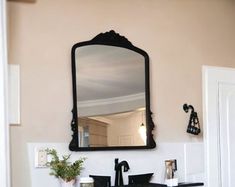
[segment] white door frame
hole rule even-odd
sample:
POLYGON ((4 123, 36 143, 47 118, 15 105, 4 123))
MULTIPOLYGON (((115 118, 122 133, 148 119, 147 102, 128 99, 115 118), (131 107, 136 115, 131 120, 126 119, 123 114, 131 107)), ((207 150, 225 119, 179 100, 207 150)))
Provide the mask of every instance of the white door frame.
POLYGON ((8 88, 7 87, 7 55, 7 47, 6 42, 7 44, 6 27, 6 0, 0 0, 0 187, 10 187, 10 169, 9 165, 10 161, 9 146, 9 133, 8 112, 8 101, 7 97, 8 93, 7 92, 8 88))
POLYGON ((221 173, 220 142, 220 126, 219 119, 220 121, 219 114, 219 83, 235 83, 235 79, 231 79, 235 74, 235 69, 229 68, 212 67, 208 66, 204 66, 203 69, 203 114, 204 132, 205 154, 205 185, 207 187, 222 187, 221 177, 221 173))

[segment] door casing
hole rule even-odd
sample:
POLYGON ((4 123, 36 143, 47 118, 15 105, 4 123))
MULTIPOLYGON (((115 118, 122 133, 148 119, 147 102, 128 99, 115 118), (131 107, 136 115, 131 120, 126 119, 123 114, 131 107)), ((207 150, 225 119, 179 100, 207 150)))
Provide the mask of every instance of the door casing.
POLYGON ((7 70, 7 48, 6 43, 7 45, 6 26, 6 0, 0 0, 0 54, 0 182, 1 180, 0 185, 2 187, 10 187, 10 167, 9 140, 9 133, 8 112, 8 101, 7 96, 8 94, 7 89, 8 91, 7 70))
POLYGON ((204 135, 205 161, 205 187, 222 187, 221 159, 220 134, 220 125, 219 102, 219 89, 221 84, 235 84, 235 69, 229 68, 214 67, 208 66, 204 66, 203 69, 203 113, 204 135))

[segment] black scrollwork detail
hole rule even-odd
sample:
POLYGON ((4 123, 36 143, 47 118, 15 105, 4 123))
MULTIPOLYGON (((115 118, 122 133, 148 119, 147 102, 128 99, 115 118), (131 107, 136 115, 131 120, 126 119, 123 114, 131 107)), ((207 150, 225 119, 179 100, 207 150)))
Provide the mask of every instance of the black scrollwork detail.
POLYGON ((188 125, 187 128, 187 133, 194 134, 192 135, 197 135, 201 132, 200 127, 200 125, 198 117, 197 112, 194 111, 194 107, 191 105, 184 104, 183 107, 183 108, 186 113, 190 111, 188 110, 191 110, 191 112, 188 125))

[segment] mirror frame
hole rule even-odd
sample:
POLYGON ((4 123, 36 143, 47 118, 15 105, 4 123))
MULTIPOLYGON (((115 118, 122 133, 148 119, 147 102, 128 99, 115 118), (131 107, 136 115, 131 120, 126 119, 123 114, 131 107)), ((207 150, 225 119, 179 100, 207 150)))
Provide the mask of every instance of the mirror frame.
POLYGON ((72 136, 72 140, 69 145, 69 149, 72 151, 78 151, 113 150, 121 150, 142 149, 152 149, 156 147, 156 144, 154 140, 152 132, 155 126, 151 117, 152 113, 150 109, 150 94, 149 71, 149 57, 147 53, 143 50, 135 46, 123 36, 119 35, 119 34, 112 30, 111 31, 104 33, 99 34, 91 40, 77 43, 73 46, 71 52, 72 78, 73 100, 72 118, 71 125, 71 129, 73 133, 72 136), (78 141, 79 137, 78 128, 78 122, 77 103, 77 99, 76 76, 76 58, 75 53, 77 48, 89 45, 102 45, 120 47, 128 49, 136 52, 140 54, 144 57, 145 61, 145 89, 146 111, 146 138, 147 138, 145 146, 121 146, 99 147, 79 147, 79 143, 78 141))

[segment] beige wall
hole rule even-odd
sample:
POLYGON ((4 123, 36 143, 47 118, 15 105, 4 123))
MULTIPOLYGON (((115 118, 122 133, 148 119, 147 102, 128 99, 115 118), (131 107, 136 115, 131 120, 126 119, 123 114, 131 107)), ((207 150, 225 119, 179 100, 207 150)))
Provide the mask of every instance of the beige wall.
POLYGON ((71 119, 72 95, 71 81, 70 52, 71 47, 74 43, 90 39, 99 33, 113 29, 126 37, 135 45, 147 51, 150 57, 151 69, 151 98, 154 123, 157 125, 157 142, 176 142, 193 141, 192 137, 185 133, 188 117, 182 109, 182 105, 186 102, 194 105, 202 119, 201 69, 202 65, 211 65, 235 67, 235 1, 218 0, 137 0, 133 1, 129 0, 98 0, 37 0, 36 3, 21 3, 9 2, 9 57, 10 63, 21 64, 21 126, 11 126, 12 173, 13 187, 30 187, 30 183, 26 142, 70 142, 71 134, 69 124, 71 119))

